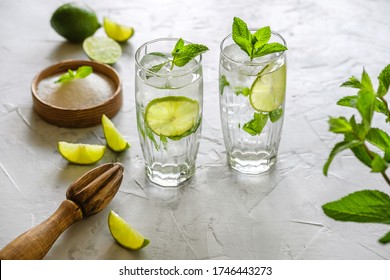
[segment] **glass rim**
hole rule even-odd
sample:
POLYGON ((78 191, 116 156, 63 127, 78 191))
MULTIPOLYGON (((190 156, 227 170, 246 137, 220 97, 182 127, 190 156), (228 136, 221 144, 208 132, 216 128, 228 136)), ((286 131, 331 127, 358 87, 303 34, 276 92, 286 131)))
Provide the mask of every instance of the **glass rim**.
MULTIPOLYGON (((244 64, 245 63, 250 62, 250 65, 257 66, 255 65, 260 65, 264 64, 264 61, 260 62, 254 62, 249 60, 247 61, 238 61, 231 58, 224 52, 224 48, 223 48, 225 41, 227 41, 231 36, 232 38, 232 33, 230 33, 221 41, 220 46, 220 51, 223 56, 228 60, 234 63, 240 64, 244 64)), ((274 35, 280 39, 281 39, 282 43, 286 48, 287 46, 287 44, 285 40, 279 33, 272 31, 271 30, 271 34, 274 35)), ((267 60, 267 62, 270 61, 276 60, 280 58, 281 57, 279 56, 274 59, 267 60)), ((249 31, 257 31, 258 29, 251 28, 249 31)), ((281 56, 284 55, 285 51, 279 51, 281 52, 277 52, 282 54, 281 56)), ((270 55, 272 54, 269 54, 264 57, 270 55)))
MULTIPOLYGON (((159 42, 168 41, 172 41, 176 42, 181 38, 169 37, 161 37, 163 38, 159 38, 148 41, 143 44, 139 47, 138 48, 135 53, 135 62, 137 66, 148 74, 153 75, 151 76, 166 77, 179 77, 187 75, 195 71, 199 68, 201 67, 202 58, 202 54, 198 55, 199 59, 194 58, 196 64, 194 67, 190 68, 183 72, 177 73, 173 73, 161 74, 151 71, 147 68, 142 65, 140 59, 141 51, 147 47, 149 45, 159 42)), ((183 39, 186 44, 190 44, 191 42, 183 39)), ((180 66, 175 66, 178 67, 180 66)))

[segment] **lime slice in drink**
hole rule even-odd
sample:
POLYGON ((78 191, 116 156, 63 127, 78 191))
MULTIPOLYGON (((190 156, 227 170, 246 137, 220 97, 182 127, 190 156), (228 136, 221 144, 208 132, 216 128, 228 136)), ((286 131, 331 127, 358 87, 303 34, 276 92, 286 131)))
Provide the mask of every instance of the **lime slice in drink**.
POLYGON ((149 127, 156 135, 170 137, 177 137, 184 134, 195 126, 199 112, 199 105, 197 101, 183 96, 166 96, 168 97, 159 98, 152 100, 147 106, 145 112, 145 121, 149 127))
POLYGON ((252 106, 255 110, 263 112, 270 112, 278 108, 282 103, 285 97, 286 81, 286 67, 285 63, 282 67, 273 72, 262 75, 257 77, 252 85, 249 98, 252 106))
POLYGON ((107 144, 113 151, 120 152, 130 148, 129 144, 115 126, 109 118, 105 115, 103 115, 102 118, 102 125, 107 144))
POLYGON ((122 25, 115 22, 106 17, 104 17, 103 25, 104 27, 105 32, 107 36, 114 40, 118 42, 125 42, 133 36, 134 32, 134 28, 132 27, 122 25))
POLYGON ((76 164, 84 165, 93 164, 99 161, 103 156, 105 152, 106 147, 102 145, 81 144, 79 143, 71 143, 60 141, 58 144, 58 149, 61 156, 70 162, 76 164))
POLYGON ((92 36, 85 39, 83 43, 83 48, 88 57, 93 60, 101 63, 112 64, 116 62, 121 56, 122 52, 121 46, 114 40, 110 38, 106 37, 96 37, 92 36))
POLYGON ((126 248, 133 250, 138 250, 148 245, 151 242, 133 228, 122 218, 118 214, 111 210, 108 217, 108 226, 111 234, 115 241, 120 245, 126 248))

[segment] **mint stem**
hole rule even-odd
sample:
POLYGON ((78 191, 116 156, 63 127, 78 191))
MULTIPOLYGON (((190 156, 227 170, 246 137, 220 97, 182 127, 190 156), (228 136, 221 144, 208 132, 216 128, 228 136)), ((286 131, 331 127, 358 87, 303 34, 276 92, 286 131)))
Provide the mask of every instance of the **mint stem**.
POLYGON ((390 118, 390 113, 388 105, 388 102, 384 99, 383 95, 382 97, 379 97, 381 101, 382 101, 386 108, 388 113, 387 117, 388 117, 389 120, 390 118))

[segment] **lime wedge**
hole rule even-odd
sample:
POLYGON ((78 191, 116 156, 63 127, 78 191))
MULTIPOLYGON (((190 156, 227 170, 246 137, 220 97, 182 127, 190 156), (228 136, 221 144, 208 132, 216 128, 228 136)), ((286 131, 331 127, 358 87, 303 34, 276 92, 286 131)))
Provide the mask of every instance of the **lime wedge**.
POLYGON ((286 83, 286 66, 285 64, 275 71, 264 75, 258 76, 252 85, 249 98, 252 106, 255 110, 263 112, 270 112, 277 109, 282 103, 285 97, 286 83))
POLYGON ((132 27, 122 25, 115 22, 106 17, 104 17, 103 24, 106 35, 117 42, 125 42, 133 36, 134 32, 134 28, 132 27))
POLYGON ((121 46, 117 42, 110 38, 106 37, 96 37, 92 36, 87 38, 83 42, 83 48, 88 57, 93 60, 101 63, 112 64, 116 62, 121 56, 122 52, 121 46))
POLYGON ((124 138, 112 122, 107 116, 103 114, 102 119, 102 124, 104 133, 107 143, 107 144, 113 151, 120 152, 130 148, 129 144, 124 138))
POLYGON ((102 145, 81 144, 77 143, 71 143, 60 141, 58 144, 58 149, 61 156, 70 162, 76 164, 84 165, 93 164, 99 161, 103 156, 105 152, 106 147, 102 145))
POLYGON ((152 100, 147 106, 145 112, 145 121, 149 127, 156 135, 170 137, 177 137, 184 134, 195 126, 199 112, 199 105, 197 101, 183 96, 166 96, 168 97, 159 98, 152 100))
POLYGON ((108 226, 111 234, 115 241, 120 245, 126 248, 133 250, 138 250, 148 245, 151 242, 133 228, 122 218, 118 214, 111 210, 108 217, 108 226))

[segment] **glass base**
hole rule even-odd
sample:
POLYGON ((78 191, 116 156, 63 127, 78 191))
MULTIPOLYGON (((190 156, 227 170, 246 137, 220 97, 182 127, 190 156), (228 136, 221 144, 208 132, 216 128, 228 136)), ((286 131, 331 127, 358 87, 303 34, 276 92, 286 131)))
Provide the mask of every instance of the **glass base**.
POLYGON ((270 171, 274 166, 276 162, 276 155, 271 154, 265 151, 256 153, 243 153, 239 151, 235 151, 230 155, 228 155, 228 161, 231 168, 241 173, 255 175, 264 173, 270 171))
POLYGON ((184 182, 188 180, 194 175, 195 171, 195 167, 184 164, 182 165, 163 165, 156 163, 151 166, 146 166, 145 171, 147 176, 150 181, 160 186, 165 187, 177 187, 184 182))

